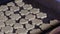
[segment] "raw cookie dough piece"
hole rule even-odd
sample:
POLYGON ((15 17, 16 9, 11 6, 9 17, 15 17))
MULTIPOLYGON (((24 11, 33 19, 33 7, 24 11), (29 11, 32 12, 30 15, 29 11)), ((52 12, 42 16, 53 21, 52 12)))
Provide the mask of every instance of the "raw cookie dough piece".
POLYGON ((24 24, 28 23, 28 20, 22 18, 20 21, 20 24, 24 24))
POLYGON ((16 23, 15 20, 12 20, 10 19, 5 22, 7 26, 12 26, 16 23))
POLYGON ((54 25, 59 24, 59 21, 57 20, 51 20, 50 23, 50 25, 54 25))
POLYGON ((12 2, 10 2, 6 4, 8 5, 6 6, 14 6, 16 5, 12 2))
POLYGON ((15 12, 20 10, 21 9, 17 6, 12 6, 11 8, 10 6, 10 11, 11 11, 15 12))
POLYGON ((30 30, 34 28, 34 25, 29 24, 25 24, 27 30, 30 30))
POLYGON ((9 17, 13 20, 17 20, 22 17, 18 14, 13 14, 9 17))
POLYGON ((5 26, 7 27, 3 27, 1 30, 1 31, 6 33, 13 32, 13 28, 10 26, 5 26))
POLYGON ((13 11, 5 11, 5 13, 8 17, 9 16, 14 13, 13 12, 13 11))
POLYGON ((34 8, 30 10, 30 13, 36 14, 39 13, 39 9, 35 8, 34 8))
POLYGON ((33 21, 32 19, 32 24, 35 25, 39 25, 43 23, 43 21, 38 19, 34 19, 33 21))
POLYGON ((47 17, 47 15, 48 14, 44 13, 41 12, 37 14, 37 18, 39 18, 43 19, 47 17))
POLYGON ((5 27, 5 24, 2 22, 0 22, 0 29, 3 27, 5 27))
POLYGON ((32 29, 30 32, 30 34, 40 34, 42 31, 39 29, 32 29))
POLYGON ((0 22, 4 22, 9 19, 5 16, 0 16, 0 22))
POLYGON ((27 30, 23 28, 19 28, 21 29, 17 29, 16 32, 18 34, 27 34, 27 30))
POLYGON ((51 25, 49 24, 43 24, 39 27, 43 30, 45 30, 51 27, 51 25))
POLYGON ((33 7, 29 4, 26 4, 22 7, 27 10, 31 10, 32 8, 33 7))
POLYGON ((15 23, 14 26, 15 29, 23 28, 23 25, 19 23, 15 23))
POLYGON ((24 6, 26 4, 23 2, 17 2, 16 4, 20 7, 24 6))
POLYGON ((8 10, 8 7, 5 5, 1 5, 0 7, 0 11, 4 11, 8 10))
POLYGON ((35 15, 31 14, 27 14, 29 15, 26 15, 25 19, 28 19, 29 21, 35 19, 35 15))
POLYGON ((27 10, 21 10, 19 13, 23 16, 24 15, 28 15, 29 13, 29 11, 27 10))

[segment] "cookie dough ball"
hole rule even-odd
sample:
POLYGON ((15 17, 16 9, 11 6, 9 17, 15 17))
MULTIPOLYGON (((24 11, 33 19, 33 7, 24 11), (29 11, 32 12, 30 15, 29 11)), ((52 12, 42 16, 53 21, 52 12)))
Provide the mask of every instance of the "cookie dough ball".
POLYGON ((24 28, 23 27, 23 25, 19 23, 15 23, 14 25, 14 29, 24 28))
POLYGON ((24 15, 28 15, 29 13, 29 11, 27 10, 21 10, 19 13, 23 16, 24 15))
POLYGON ((4 27, 0 30, 5 33, 12 32, 13 32, 13 28, 11 26, 8 26, 4 27))
POLYGON ((30 13, 36 14, 40 12, 38 8, 34 8, 30 10, 30 13))
POLYGON ((17 6, 12 6, 11 8, 10 6, 10 11, 11 11, 15 12, 20 10, 21 9, 17 6))
POLYGON ((9 16, 15 12, 12 11, 5 11, 6 16, 9 16))
POLYGON ((18 34, 27 34, 27 30, 23 28, 19 28, 21 29, 17 29, 16 32, 18 34))
POLYGON ((0 22, 4 22, 8 20, 9 19, 5 16, 0 16, 0 22))
POLYGON ((1 5, 0 7, 0 11, 7 11, 8 9, 9 8, 5 5, 1 5))
POLYGON ((32 8, 33 7, 29 4, 26 4, 22 7, 27 10, 31 10, 32 8))
POLYGON ((18 14, 13 14, 9 16, 12 20, 17 20, 21 18, 22 17, 18 14))
POLYGON ((30 30, 34 28, 34 25, 29 24, 25 24, 27 30, 30 30))
POLYGON ((14 6, 16 5, 12 2, 10 2, 6 4, 8 5, 6 6, 11 6, 9 7, 14 6))
POLYGON ((28 20, 22 18, 21 20, 20 18, 20 24, 24 24, 28 23, 28 20))
POLYGON ((43 24, 43 21, 38 19, 34 19, 33 21, 32 19, 32 24, 34 25, 38 25, 43 24))
POLYGON ((20 7, 22 7, 26 4, 23 2, 18 2, 16 4, 20 7))
POLYGON ((41 12, 37 14, 37 18, 39 18, 43 19, 47 17, 47 15, 48 14, 44 13, 41 12))
POLYGON ((26 15, 25 19, 28 19, 29 21, 35 19, 35 15, 31 14, 27 14, 29 15, 26 15))
POLYGON ((5 22, 7 26, 12 26, 16 23, 15 20, 12 20, 10 19, 5 22))

